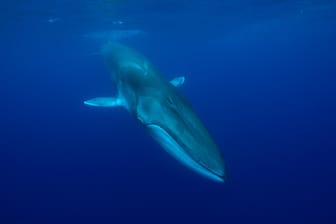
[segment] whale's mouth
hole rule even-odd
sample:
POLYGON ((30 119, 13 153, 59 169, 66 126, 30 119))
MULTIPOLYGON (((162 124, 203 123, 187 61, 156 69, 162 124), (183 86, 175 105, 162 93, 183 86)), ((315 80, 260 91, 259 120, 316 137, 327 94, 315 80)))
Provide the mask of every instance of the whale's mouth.
POLYGON ((145 126, 149 129, 149 130, 154 139, 171 155, 179 161, 188 167, 209 178, 220 182, 224 182, 224 177, 220 175, 214 171, 200 163, 192 158, 176 140, 165 130, 159 126, 154 124, 149 124, 145 126))

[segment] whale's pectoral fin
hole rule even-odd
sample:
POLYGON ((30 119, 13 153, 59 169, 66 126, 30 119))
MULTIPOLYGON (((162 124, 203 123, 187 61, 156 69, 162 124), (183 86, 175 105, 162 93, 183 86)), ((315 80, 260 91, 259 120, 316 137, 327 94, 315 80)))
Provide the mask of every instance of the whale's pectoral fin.
POLYGON ((180 77, 175 78, 169 82, 174 86, 177 87, 179 87, 183 85, 185 81, 185 77, 184 76, 180 76, 180 77))
POLYGON ((84 101, 84 104, 91 106, 102 107, 110 107, 123 106, 123 100, 117 97, 99 97, 88 100, 84 101))

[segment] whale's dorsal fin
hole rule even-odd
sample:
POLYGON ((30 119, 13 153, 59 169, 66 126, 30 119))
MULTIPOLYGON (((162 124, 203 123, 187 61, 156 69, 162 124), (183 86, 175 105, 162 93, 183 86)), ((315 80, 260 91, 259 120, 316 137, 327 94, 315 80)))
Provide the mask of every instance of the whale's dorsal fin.
POLYGON ((171 84, 176 87, 179 87, 183 85, 185 81, 185 77, 183 76, 179 76, 181 77, 177 77, 170 81, 171 84))
POLYGON ((109 107, 124 106, 124 103, 122 99, 118 97, 98 97, 84 101, 84 104, 91 106, 102 107, 109 107))

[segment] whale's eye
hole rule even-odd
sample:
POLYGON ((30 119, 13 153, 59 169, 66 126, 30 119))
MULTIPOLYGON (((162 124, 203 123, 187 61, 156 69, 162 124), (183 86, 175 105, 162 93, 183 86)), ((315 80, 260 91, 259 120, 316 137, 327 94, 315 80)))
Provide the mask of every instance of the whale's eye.
POLYGON ((173 100, 169 95, 166 99, 166 101, 169 105, 173 105, 174 103, 173 104, 173 100))
POLYGON ((170 108, 174 110, 177 110, 177 106, 176 102, 173 97, 169 96, 170 97, 166 97, 166 102, 169 107, 170 108))

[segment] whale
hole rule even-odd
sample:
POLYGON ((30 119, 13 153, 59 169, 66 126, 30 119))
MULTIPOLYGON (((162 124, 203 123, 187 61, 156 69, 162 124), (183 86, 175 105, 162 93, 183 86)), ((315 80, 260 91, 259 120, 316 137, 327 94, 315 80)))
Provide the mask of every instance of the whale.
POLYGON ((227 169, 222 154, 214 140, 205 126, 201 121, 194 111, 190 103, 179 89, 185 82, 185 76, 180 76, 170 81, 166 80, 159 70, 143 55, 137 51, 119 42, 109 42, 101 47, 101 53, 107 65, 112 80, 116 88, 117 92, 114 96, 95 97, 84 101, 85 105, 97 107, 124 107, 148 132, 159 144, 163 149, 187 167, 199 174, 212 180, 224 183, 227 179, 227 169))

